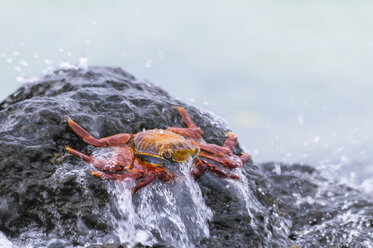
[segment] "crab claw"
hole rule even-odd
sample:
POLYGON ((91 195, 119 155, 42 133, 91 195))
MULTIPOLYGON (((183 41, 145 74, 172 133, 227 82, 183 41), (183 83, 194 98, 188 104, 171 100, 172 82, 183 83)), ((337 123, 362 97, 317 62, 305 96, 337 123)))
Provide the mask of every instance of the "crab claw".
POLYGON ((115 171, 119 171, 123 170, 123 165, 119 163, 115 164, 109 163, 106 161, 87 155, 78 151, 67 146, 65 146, 66 151, 71 154, 77 157, 86 162, 91 164, 96 168, 101 170, 114 172, 115 171))
POLYGON ((65 150, 69 153, 89 163, 92 163, 94 161, 93 157, 92 157, 80 152, 73 149, 68 146, 65 146, 65 150))

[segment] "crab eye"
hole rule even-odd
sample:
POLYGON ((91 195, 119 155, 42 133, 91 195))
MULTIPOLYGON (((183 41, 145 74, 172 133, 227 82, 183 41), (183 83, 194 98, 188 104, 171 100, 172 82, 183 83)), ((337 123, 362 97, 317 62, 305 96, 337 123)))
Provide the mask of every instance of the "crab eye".
POLYGON ((163 155, 163 157, 167 159, 171 159, 172 157, 173 151, 169 149, 168 149, 164 151, 162 155, 163 155))
POLYGON ((198 155, 200 151, 200 148, 199 147, 195 147, 194 151, 194 155, 198 155))

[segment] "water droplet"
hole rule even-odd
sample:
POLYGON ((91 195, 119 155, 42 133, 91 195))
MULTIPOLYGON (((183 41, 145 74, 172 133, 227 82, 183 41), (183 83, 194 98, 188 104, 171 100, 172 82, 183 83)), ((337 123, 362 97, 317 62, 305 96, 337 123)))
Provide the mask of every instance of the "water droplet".
POLYGON ((79 61, 78 67, 82 69, 88 69, 88 59, 85 57, 81 57, 79 61))
POLYGON ((152 59, 148 59, 145 65, 148 69, 149 68, 152 66, 153 60, 152 59))
POLYGON ((19 62, 22 66, 27 67, 28 65, 28 63, 24 60, 20 60, 19 62))
POLYGON ((25 81, 24 78, 25 77, 19 76, 17 78, 16 76, 16 81, 19 82, 24 82, 25 81))
POLYGON ((275 172, 277 175, 281 175, 281 165, 276 163, 275 166, 275 172))

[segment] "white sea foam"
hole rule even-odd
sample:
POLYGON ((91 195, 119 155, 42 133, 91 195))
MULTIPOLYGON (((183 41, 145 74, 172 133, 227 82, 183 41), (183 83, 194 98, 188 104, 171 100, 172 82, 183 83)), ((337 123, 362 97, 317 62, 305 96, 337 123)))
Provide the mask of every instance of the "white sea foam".
POLYGON ((8 240, 6 236, 1 232, 0 233, 0 248, 15 248, 15 247, 12 242, 8 240))

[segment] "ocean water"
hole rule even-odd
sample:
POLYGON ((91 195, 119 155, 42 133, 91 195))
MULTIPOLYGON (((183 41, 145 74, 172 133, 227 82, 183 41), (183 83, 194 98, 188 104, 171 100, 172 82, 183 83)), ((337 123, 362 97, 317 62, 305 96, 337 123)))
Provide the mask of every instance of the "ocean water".
POLYGON ((3 99, 25 82, 35 80, 50 70, 71 65, 92 66, 100 65, 120 67, 139 78, 143 78, 160 86, 185 102, 210 111, 226 120, 243 145, 258 163, 269 161, 310 164, 321 169, 325 175, 368 192, 373 192, 373 132, 373 97, 373 35, 371 10, 373 3, 369 1, 253 1, 188 1, 182 3, 168 0, 152 2, 146 1, 74 1, 52 2, 44 0, 28 1, 0 1, 0 27, 2 31, 0 42, 0 98, 3 99))

